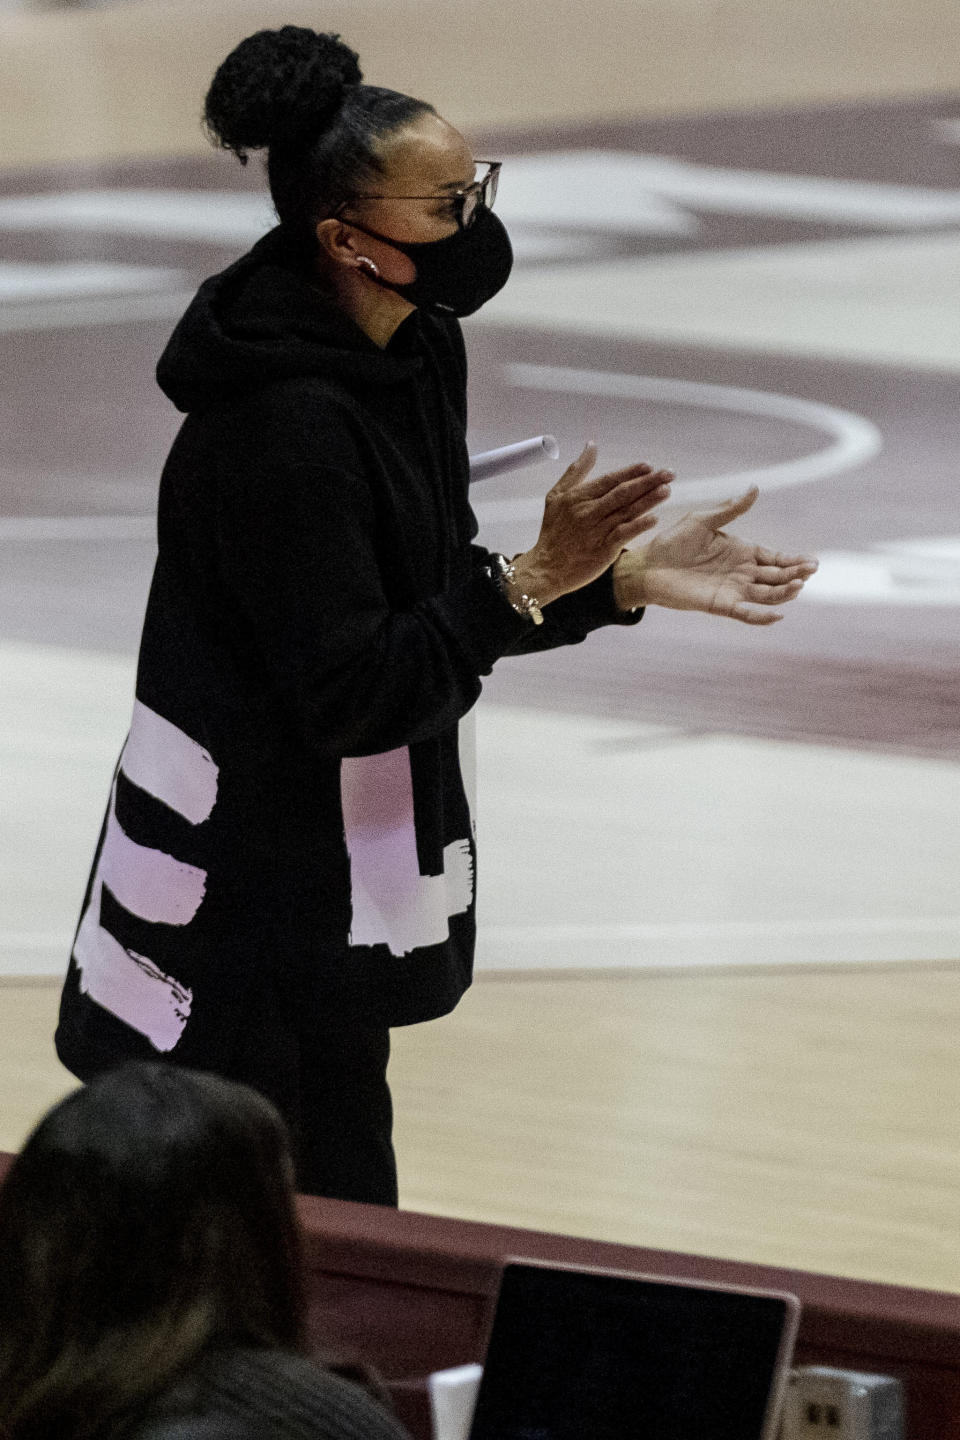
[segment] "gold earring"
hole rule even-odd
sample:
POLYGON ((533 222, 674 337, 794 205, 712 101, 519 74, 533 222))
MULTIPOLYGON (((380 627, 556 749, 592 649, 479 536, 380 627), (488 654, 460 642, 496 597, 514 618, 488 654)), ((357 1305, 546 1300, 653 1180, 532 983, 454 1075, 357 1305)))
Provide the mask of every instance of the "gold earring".
POLYGON ((374 278, 378 278, 380 274, 378 267, 369 257, 363 256, 359 256, 356 265, 374 278))

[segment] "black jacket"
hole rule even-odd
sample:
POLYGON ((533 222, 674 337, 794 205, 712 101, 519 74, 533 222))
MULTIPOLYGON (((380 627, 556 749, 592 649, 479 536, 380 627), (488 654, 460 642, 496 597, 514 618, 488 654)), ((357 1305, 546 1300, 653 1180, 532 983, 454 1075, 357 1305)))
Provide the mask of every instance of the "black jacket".
POLYGON ((170 1052, 180 1063, 225 1068, 237 1031, 255 1029, 272 1005, 395 1026, 449 1012, 470 981, 474 943, 474 836, 462 775, 460 723, 478 699, 482 678, 502 655, 577 642, 598 625, 630 621, 615 610, 610 575, 548 607, 541 628, 513 612, 491 577, 468 500, 465 355, 458 322, 413 313, 382 351, 296 268, 277 229, 226 271, 203 284, 158 364, 158 383, 187 416, 163 471, 159 504, 159 552, 144 624, 133 725, 119 765, 66 984, 57 1039, 59 1056, 81 1078, 123 1058, 170 1052))
POLYGON ((359 1386, 325 1370, 306 1358, 284 1352, 244 1348, 220 1351, 204 1356, 191 1371, 155 1401, 126 1434, 126 1440, 410 1440, 407 1431, 359 1386))

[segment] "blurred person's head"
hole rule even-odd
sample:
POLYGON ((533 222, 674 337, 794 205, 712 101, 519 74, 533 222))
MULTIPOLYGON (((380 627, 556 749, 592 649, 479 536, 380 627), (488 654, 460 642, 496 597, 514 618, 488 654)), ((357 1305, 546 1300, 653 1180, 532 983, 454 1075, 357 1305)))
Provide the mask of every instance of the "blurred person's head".
POLYGON ((56 1105, 34 1129, 0 1188, 0 1433, 15 1440, 111 1436, 209 1347, 233 1343, 298 1350, 304 1349, 299 1232, 293 1203, 292 1168, 284 1124, 268 1102, 247 1088, 208 1075, 159 1064, 132 1064, 101 1076, 56 1105))
POLYGON ((269 185, 278 218, 299 255, 361 321, 377 303, 395 314, 423 305, 461 315, 472 313, 505 283, 513 258, 506 232, 491 210, 499 165, 477 178, 477 163, 465 138, 426 102, 386 88, 364 84, 356 55, 334 35, 294 26, 257 32, 240 43, 218 68, 205 100, 205 123, 209 137, 245 162, 248 150, 266 149, 269 185))

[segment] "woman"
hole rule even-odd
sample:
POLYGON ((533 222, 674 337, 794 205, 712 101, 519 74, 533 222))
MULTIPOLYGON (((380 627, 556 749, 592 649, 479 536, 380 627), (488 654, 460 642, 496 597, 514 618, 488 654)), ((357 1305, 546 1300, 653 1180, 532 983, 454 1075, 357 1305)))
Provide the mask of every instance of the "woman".
POLYGON ((245 257, 203 285, 160 359, 159 384, 187 416, 162 475, 159 511, 159 554, 144 626, 131 731, 119 763, 65 987, 56 1045, 62 1061, 83 1080, 124 1059, 156 1055, 244 1080, 272 1098, 293 1127, 300 1189, 343 1198, 397 1203, 387 1065, 390 1027, 427 1020, 450 1011, 470 982, 474 941, 474 839, 462 774, 460 725, 500 656, 578 642, 601 624, 636 624, 646 603, 710 610, 757 624, 780 618, 771 606, 794 597, 815 566, 801 557, 780 558, 724 536, 719 527, 751 506, 756 494, 687 521, 643 550, 623 549, 651 526, 671 476, 642 464, 591 479, 596 450, 589 445, 548 495, 538 543, 511 563, 477 546, 468 497, 464 347, 456 317, 472 313, 506 283, 512 256, 505 230, 492 212, 497 166, 479 175, 465 139, 423 102, 362 83, 356 55, 333 36, 290 26, 250 36, 221 64, 206 100, 210 134, 245 161, 247 149, 267 148, 269 182, 280 224, 245 257))
POLYGON ((299 1232, 293 1204, 292 1165, 282 1121, 270 1105, 248 1088, 162 1064, 131 1064, 110 1072, 64 1099, 43 1118, 14 1162, 0 1193, 0 1434, 10 1440, 244 1440, 402 1440, 406 1432, 365 1391, 307 1359, 299 1232))

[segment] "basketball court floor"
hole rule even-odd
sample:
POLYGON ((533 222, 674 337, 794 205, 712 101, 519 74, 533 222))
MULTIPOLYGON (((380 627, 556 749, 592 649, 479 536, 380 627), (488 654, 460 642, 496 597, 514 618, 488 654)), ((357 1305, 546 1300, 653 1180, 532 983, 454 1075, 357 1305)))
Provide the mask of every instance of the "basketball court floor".
MULTIPOLYGON (((466 326, 471 357, 473 449, 552 432, 566 462, 594 438, 606 469, 639 457, 676 470, 672 512, 761 484, 761 501, 737 528, 763 542, 820 555, 822 569, 780 625, 761 631, 706 617, 650 612, 637 630, 599 633, 580 647, 499 665, 478 709, 481 946, 478 984, 453 1017, 395 1034, 394 1076, 403 1203, 406 1207, 943 1288, 960 1286, 960 912, 957 817, 960 812, 960 95, 471 135, 478 155, 505 160, 499 204, 519 257, 509 288, 466 326)), ((111 773, 128 721, 138 631, 151 570, 156 479, 179 418, 152 383, 155 358, 198 281, 243 252, 271 221, 258 168, 216 156, 11 170, 0 175, 0 668, 0 855, 0 1145, 14 1149, 43 1107, 71 1084, 49 1045, 57 992, 111 773)), ((533 542, 541 497, 560 469, 550 462, 475 487, 483 540, 511 552, 533 542)))

